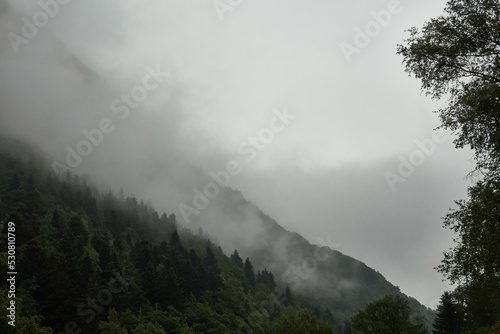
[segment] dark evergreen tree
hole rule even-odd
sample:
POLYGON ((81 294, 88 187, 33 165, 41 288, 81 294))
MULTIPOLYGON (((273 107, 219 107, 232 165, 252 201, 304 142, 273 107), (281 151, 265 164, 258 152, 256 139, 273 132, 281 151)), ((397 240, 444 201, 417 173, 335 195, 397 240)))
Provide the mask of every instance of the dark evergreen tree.
POLYGON ((212 269, 215 273, 220 273, 220 271, 217 260, 209 244, 206 248, 206 256, 204 261, 205 265, 208 269, 212 269))
POLYGON ((270 291, 274 291, 275 290, 277 285, 274 279, 274 275, 265 268, 264 268, 262 272, 261 273, 261 281, 269 287, 270 291))
POLYGON ((43 271, 42 268, 45 262, 44 253, 45 250, 42 243, 42 239, 41 235, 31 239, 27 244, 23 245, 24 248, 18 261, 18 270, 20 274, 24 279, 37 278, 41 275, 43 271))
POLYGON ((440 299, 440 303, 437 309, 436 317, 434 321, 433 328, 433 334, 459 334, 462 328, 463 320, 458 309, 458 305, 454 303, 450 293, 448 292, 444 292, 440 299))
POLYGON ((170 238, 170 243, 169 243, 172 248, 178 248, 182 249, 182 246, 179 235, 177 231, 177 229, 174 229, 170 238))
POLYGON ((164 240, 160 243, 159 250, 159 255, 162 257, 166 255, 168 251, 168 243, 164 240))
MULTIPOLYGON (((92 247, 96 250, 99 255, 99 259, 100 267, 104 269, 108 267, 112 260, 112 255, 111 242, 109 234, 105 231, 101 230, 97 230, 92 233, 91 241, 92 247)), ((117 264, 112 264, 115 266, 117 264)))
POLYGON ((253 266, 251 263, 250 259, 247 257, 244 264, 244 271, 245 275, 249 282, 251 286, 254 286, 255 284, 255 275, 253 266))
POLYGON ((136 243, 133 248, 130 255, 133 264, 138 268, 140 272, 145 272, 148 265, 152 260, 152 251, 150 243, 146 239, 136 243))
POLYGON ((79 280, 78 280, 80 287, 83 291, 95 291, 99 289, 99 279, 102 272, 99 261, 99 253, 88 243, 84 248, 80 258, 77 263, 77 266, 80 270, 79 280))
MULTIPOLYGON (((184 281, 188 284, 184 284, 187 288, 186 292, 192 293, 195 296, 200 296, 204 290, 208 287, 208 285, 213 283, 212 281, 214 274, 213 268, 211 271, 210 282, 208 276, 207 271, 203 265, 201 260, 194 250, 190 250, 189 255, 186 259, 186 261, 183 268, 181 270, 186 274, 184 281)), ((212 287, 215 289, 218 287, 214 286, 212 287)))
POLYGON ((207 274, 207 288, 210 290, 216 290, 220 287, 222 286, 222 281, 221 277, 219 273, 215 272, 213 268, 209 268, 207 274))
POLYGON ((243 261, 240 256, 237 250, 234 250, 233 254, 230 256, 231 260, 233 260, 235 264, 239 267, 243 269, 244 265, 243 261))
POLYGON ((116 252, 121 252, 123 249, 123 242, 121 237, 120 234, 117 234, 113 241, 113 247, 118 251, 116 252))
POLYGON ((172 268, 167 268, 166 271, 164 286, 166 287, 165 296, 166 304, 177 308, 181 306, 183 293, 181 288, 176 274, 172 268))

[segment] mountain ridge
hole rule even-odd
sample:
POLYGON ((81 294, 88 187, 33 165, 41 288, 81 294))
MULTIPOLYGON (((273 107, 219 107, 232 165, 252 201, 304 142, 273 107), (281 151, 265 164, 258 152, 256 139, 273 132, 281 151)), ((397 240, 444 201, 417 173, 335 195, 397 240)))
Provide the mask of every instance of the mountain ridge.
POLYGON ((221 243, 227 253, 236 248, 243 254, 251 258, 256 268, 266 268, 275 273, 278 285, 283 287, 289 286, 292 291, 305 296, 312 296, 331 309, 335 315, 346 320, 369 303, 390 294, 398 295, 409 298, 414 316, 423 316, 428 326, 432 324, 434 312, 410 297, 401 292, 399 288, 388 281, 382 274, 368 266, 363 262, 324 245, 314 245, 298 233, 289 231, 263 212, 255 205, 247 201, 240 191, 225 187, 207 208, 205 214, 195 219, 187 226, 195 230, 201 227, 210 235, 223 228, 209 218, 221 216, 218 208, 231 218, 226 220, 239 227, 239 235, 245 235, 244 241, 237 237, 232 240, 223 240, 219 231, 217 241, 221 243), (256 228, 249 228, 243 224, 251 224, 261 225, 256 228), (252 231, 254 236, 250 237, 252 231))

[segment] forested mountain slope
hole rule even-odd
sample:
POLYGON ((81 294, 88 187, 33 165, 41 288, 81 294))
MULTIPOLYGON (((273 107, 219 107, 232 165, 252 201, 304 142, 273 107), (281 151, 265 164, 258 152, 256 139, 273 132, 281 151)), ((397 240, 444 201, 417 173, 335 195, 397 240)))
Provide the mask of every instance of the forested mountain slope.
POLYGON ((434 312, 422 305, 416 300, 403 294, 398 288, 386 280, 382 274, 363 263, 336 250, 329 236, 318 238, 320 245, 313 245, 299 234, 288 231, 254 205, 246 200, 239 191, 225 188, 210 206, 204 210, 209 211, 189 225, 194 229, 200 227, 216 237, 226 250, 236 248, 245 256, 249 256, 256 268, 267 268, 275 274, 278 286, 283 287, 288 286, 302 303, 311 307, 326 308, 330 309, 339 325, 350 318, 367 304, 388 295, 401 295, 409 299, 414 315, 422 316, 430 327, 434 317, 434 312))
POLYGON ((5 273, 14 271, 15 289, 5 279, 0 286, 2 306, 14 302, 14 327, 2 321, 0 331, 6 333, 273 333, 287 332, 286 325, 296 321, 321 333, 349 332, 344 322, 368 302, 388 294, 399 294, 398 290, 377 273, 360 262, 325 247, 317 248, 295 233, 288 232, 249 203, 237 192, 226 189, 217 201, 225 202, 226 213, 237 224, 239 215, 250 214, 258 216, 263 228, 256 244, 242 245, 242 249, 224 250, 213 241, 222 238, 216 234, 207 238, 208 222, 204 230, 181 228, 173 214, 159 214, 151 206, 138 199, 97 189, 75 175, 66 174, 59 178, 49 169, 42 154, 24 143, 1 139, 0 144, 0 227, 2 231, 0 268, 5 273), (15 262, 9 262, 8 243, 15 239, 15 262), (293 271, 294 266, 300 266, 309 263, 300 274, 293 271))

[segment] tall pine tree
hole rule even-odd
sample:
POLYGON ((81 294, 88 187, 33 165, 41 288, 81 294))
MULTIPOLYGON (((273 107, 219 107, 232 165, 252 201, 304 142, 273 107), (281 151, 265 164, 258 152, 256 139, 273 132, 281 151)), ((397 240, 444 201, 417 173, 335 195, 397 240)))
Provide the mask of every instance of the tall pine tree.
POLYGON ((440 299, 440 303, 437 310, 437 314, 433 324, 433 334, 459 334, 462 327, 463 320, 458 310, 457 305, 453 301, 451 294, 448 292, 444 292, 440 299))
POLYGON ((250 261, 248 257, 247 257, 244 264, 244 272, 251 286, 254 286, 255 284, 255 275, 254 271, 253 266, 250 261))

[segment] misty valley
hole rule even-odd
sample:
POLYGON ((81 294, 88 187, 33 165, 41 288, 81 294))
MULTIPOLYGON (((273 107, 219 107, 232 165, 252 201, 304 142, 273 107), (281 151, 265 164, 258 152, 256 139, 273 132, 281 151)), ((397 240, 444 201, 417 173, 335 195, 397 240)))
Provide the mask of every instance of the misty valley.
POLYGON ((1 334, 466 334, 500 334, 500 0, 263 1, 221 0, 201 1, 0 0, 0 272, 1 334))

